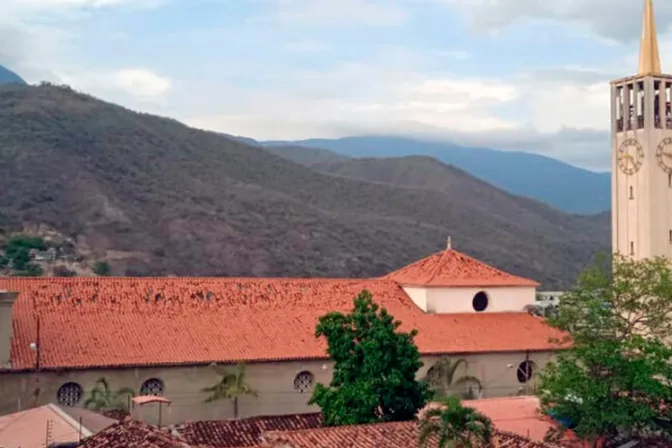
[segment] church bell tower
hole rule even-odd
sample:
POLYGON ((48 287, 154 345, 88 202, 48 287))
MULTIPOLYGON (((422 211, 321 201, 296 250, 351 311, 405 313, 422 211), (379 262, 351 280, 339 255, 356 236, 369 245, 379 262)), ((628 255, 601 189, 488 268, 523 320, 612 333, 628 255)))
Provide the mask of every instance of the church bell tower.
POLYGON ((654 17, 653 0, 644 0, 644 15, 639 60, 639 69, 637 75, 617 80, 611 82, 612 162, 612 252, 638 259, 664 256, 672 260, 672 115, 670 109, 672 89, 672 75, 662 75, 654 17))

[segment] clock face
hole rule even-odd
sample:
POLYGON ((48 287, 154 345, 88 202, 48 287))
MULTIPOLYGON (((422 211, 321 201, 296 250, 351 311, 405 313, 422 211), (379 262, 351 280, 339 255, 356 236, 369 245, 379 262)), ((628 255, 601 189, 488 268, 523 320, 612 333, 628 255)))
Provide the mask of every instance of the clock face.
POLYGON ((664 171, 668 173, 672 173, 672 137, 668 137, 663 139, 657 147, 656 156, 658 164, 664 171))
POLYGON ((631 175, 637 172, 641 168, 644 156, 644 152, 640 143, 635 139, 626 139, 621 145, 618 150, 617 161, 618 159, 618 165, 622 172, 627 175, 631 175))

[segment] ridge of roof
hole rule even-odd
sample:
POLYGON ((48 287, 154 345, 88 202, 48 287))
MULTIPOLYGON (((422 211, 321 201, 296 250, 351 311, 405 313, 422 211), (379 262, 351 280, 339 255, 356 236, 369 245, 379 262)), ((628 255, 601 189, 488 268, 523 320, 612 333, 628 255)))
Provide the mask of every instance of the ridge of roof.
POLYGON ((78 423, 71 417, 59 411, 55 405, 48 404, 28 409, 0 417, 0 446, 36 446, 44 442, 44 434, 39 431, 36 432, 36 428, 43 427, 51 421, 51 442, 58 443, 71 443, 76 442, 80 439, 80 435, 89 436, 92 432, 82 426, 81 431, 78 423))
POLYGON ((527 286, 536 287, 541 283, 505 272, 451 248, 447 248, 401 268, 386 275, 382 278, 393 280, 402 285, 413 286, 438 287, 462 287, 509 286, 527 286))
MULTIPOLYGON (((134 282, 159 282, 172 281, 180 283, 187 283, 195 281, 211 281, 223 283, 251 282, 286 283, 284 282, 295 283, 299 282, 316 283, 324 283, 343 282, 348 283, 386 281, 385 277, 365 277, 359 278, 337 277, 273 277, 201 276, 157 276, 139 277, 117 276, 106 276, 52 277, 25 277, 17 276, 15 277, 0 277, 4 285, 20 284, 25 283, 42 283, 46 279, 53 283, 90 283, 105 282, 112 283, 119 282, 123 283, 134 282)), ((0 291, 12 291, 11 287, 0 291)))
POLYGON ((89 430, 83 423, 80 425, 73 417, 66 413, 58 406, 52 403, 46 405, 52 412, 58 416, 75 430, 80 431, 83 437, 87 437, 93 434, 93 431, 89 430))

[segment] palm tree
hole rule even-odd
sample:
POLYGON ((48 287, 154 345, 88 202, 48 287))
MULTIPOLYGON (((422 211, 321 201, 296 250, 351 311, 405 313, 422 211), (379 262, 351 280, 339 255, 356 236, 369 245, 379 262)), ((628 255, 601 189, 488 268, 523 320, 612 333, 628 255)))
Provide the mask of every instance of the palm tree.
POLYGON ((484 448, 492 446, 493 425, 490 419, 472 408, 462 406, 459 396, 450 396, 439 401, 441 406, 427 410, 419 423, 419 441, 421 447, 426 447, 430 440, 437 440, 436 448, 484 448))
POLYGON ((239 364, 234 368, 230 370, 223 370, 213 363, 213 368, 221 377, 220 381, 214 385, 201 390, 210 394, 204 403, 209 403, 223 399, 227 399, 231 400, 233 404, 234 418, 238 419, 238 399, 244 396, 251 395, 257 398, 257 392, 247 384, 245 376, 245 364, 239 364))
MULTIPOLYGON (((468 363, 466 359, 462 358, 453 361, 449 358, 445 357, 437 361, 435 365, 430 368, 425 379, 435 392, 438 398, 446 397, 453 394, 454 389, 460 386, 469 385, 469 392, 472 392, 471 386, 476 386, 479 392, 482 390, 482 384, 476 377, 467 375, 456 378, 457 369, 463 364, 466 370, 468 363)), ((476 397, 467 397, 471 399, 476 397)))
POLYGON ((129 388, 123 388, 115 392, 111 390, 105 378, 101 378, 96 381, 94 388, 91 391, 89 398, 84 403, 85 408, 97 411, 122 411, 127 412, 129 408, 129 398, 135 396, 135 392, 129 388))

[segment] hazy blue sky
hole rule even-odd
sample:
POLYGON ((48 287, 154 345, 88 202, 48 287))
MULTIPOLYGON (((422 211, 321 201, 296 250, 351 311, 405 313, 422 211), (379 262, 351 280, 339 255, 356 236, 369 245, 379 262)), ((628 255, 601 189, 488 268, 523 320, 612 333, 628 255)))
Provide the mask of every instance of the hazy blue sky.
MULTIPOLYGON (((521 149, 546 154, 587 168, 606 169, 609 157, 609 99, 608 80, 635 72, 643 0, 553 0, 4 0, 0 0, 0 63, 18 72, 30 82, 45 80, 66 83, 77 89, 135 109, 174 117, 194 126, 262 139, 292 139, 374 133, 415 135, 504 149, 521 149)), ((656 8, 664 69, 672 64, 671 2, 657 1, 656 8)))

